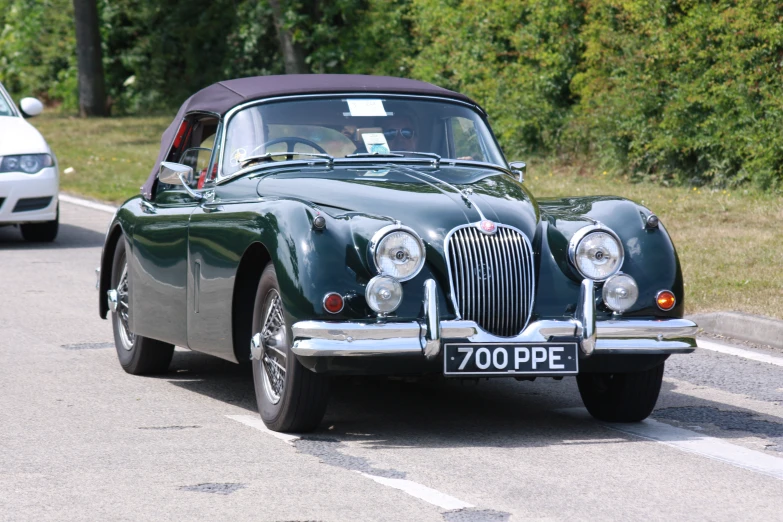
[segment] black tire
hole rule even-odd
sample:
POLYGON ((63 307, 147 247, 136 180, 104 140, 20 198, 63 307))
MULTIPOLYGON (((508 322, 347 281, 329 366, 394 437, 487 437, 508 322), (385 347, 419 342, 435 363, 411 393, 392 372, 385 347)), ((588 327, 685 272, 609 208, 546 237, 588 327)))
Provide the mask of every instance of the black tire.
POLYGON ((323 419, 329 399, 329 380, 327 376, 315 373, 302 366, 290 349, 292 334, 291 328, 287 323, 274 266, 270 261, 265 268, 260 279, 255 299, 251 335, 260 334, 262 341, 256 357, 252 359, 253 377, 258 410, 263 421, 270 430, 282 432, 305 432, 314 430, 323 419), (265 328, 268 319, 274 321, 278 317, 273 328, 265 328), (264 333, 277 332, 264 339, 264 333), (283 374, 275 362, 286 369, 283 374), (283 380, 278 379, 284 375, 283 380))
POLYGON ((57 237, 59 226, 59 204, 58 206, 55 220, 41 223, 33 223, 21 224, 20 228, 22 236, 26 241, 35 242, 52 242, 57 237))
MULTIPOLYGON (((111 314, 116 349, 119 361, 123 369, 128 373, 135 375, 143 375, 164 373, 168 370, 174 351, 174 345, 130 333, 127 327, 127 278, 122 291, 125 295, 124 300, 120 297, 117 310, 111 314)), ((111 277, 111 288, 120 291, 120 285, 123 272, 127 272, 126 242, 123 236, 118 241, 114 254, 111 277)))
POLYGON ((596 419, 611 422, 639 422, 648 417, 654 409, 661 387, 664 370, 664 363, 644 371, 629 373, 594 373, 578 374, 577 379, 578 387, 584 404, 590 414, 596 419))

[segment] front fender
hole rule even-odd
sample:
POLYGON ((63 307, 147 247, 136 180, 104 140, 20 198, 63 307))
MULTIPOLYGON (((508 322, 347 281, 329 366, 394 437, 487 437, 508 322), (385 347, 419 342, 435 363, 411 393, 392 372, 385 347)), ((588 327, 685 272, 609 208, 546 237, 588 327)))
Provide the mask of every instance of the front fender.
MULTIPOLYGON (((671 238, 662 224, 655 228, 648 228, 645 221, 651 210, 621 197, 594 197, 568 198, 539 201, 543 219, 548 223, 546 238, 554 266, 574 282, 574 294, 577 290, 581 277, 568 259, 568 244, 573 235, 581 228, 599 223, 613 230, 621 239, 625 254, 621 271, 633 277, 639 288, 639 297, 635 305, 622 315, 634 316, 682 317, 684 313, 684 288, 679 260, 671 238), (677 305, 666 313, 658 308, 655 301, 657 293, 664 288, 673 291, 677 298, 677 305)), ((611 311, 601 304, 597 312, 611 316, 611 311)), ((600 295, 602 285, 598 284, 597 295, 600 295)))
MULTIPOLYGON (((377 274, 367 255, 367 244, 374 233, 391 222, 388 218, 350 212, 342 213, 328 213, 303 203, 280 200, 267 215, 268 225, 262 228, 270 232, 262 238, 274 262, 286 310, 292 321, 316 319, 333 321, 352 320, 376 320, 376 314, 367 305, 364 295, 367 282, 377 274), (327 313, 323 307, 323 297, 330 292, 340 293, 345 299, 345 308, 337 314, 327 313), (327 224, 323 230, 315 230, 311 223, 319 214, 325 218, 327 224)), ((432 278, 439 282, 441 310, 447 310, 445 292, 447 276, 435 253, 428 248, 428 262, 416 277, 403 283, 403 301, 394 315, 397 319, 415 319, 421 316, 425 280, 432 278)))

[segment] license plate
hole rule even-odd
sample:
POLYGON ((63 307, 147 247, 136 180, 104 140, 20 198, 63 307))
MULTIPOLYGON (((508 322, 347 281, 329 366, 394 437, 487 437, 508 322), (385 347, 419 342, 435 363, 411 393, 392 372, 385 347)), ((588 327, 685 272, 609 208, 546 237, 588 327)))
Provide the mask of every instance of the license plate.
POLYGON ((525 343, 519 344, 497 343, 445 343, 444 362, 444 375, 474 376, 530 374, 555 375, 566 375, 578 373, 578 343, 525 343))

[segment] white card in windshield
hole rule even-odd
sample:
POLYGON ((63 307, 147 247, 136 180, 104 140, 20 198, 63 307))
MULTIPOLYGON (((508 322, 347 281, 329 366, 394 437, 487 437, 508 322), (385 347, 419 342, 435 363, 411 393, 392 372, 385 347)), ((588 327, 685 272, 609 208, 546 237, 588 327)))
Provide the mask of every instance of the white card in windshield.
POLYGON ((385 116, 387 115, 381 99, 349 99, 347 101, 351 117, 352 116, 385 116))
POLYGON ((364 133, 362 136, 367 152, 373 154, 390 154, 390 149, 383 133, 364 133))

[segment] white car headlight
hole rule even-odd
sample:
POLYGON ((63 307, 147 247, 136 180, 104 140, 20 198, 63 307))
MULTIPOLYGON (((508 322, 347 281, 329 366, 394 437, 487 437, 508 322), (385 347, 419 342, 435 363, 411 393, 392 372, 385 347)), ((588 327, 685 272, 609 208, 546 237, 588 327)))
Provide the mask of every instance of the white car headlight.
POLYGON ((584 277, 597 281, 603 281, 615 274, 619 271, 623 263, 624 255, 622 244, 616 234, 607 228, 597 227, 586 227, 576 233, 569 244, 569 258, 580 274, 584 277))
POLYGON ((371 256, 379 273, 393 278, 399 281, 406 281, 416 276, 423 267, 425 259, 425 250, 423 240, 411 229, 397 224, 384 228, 377 232, 370 242, 370 250, 371 256))
POLYGON ((0 172, 21 172, 29 174, 34 174, 46 167, 50 167, 54 164, 51 156, 47 154, 30 154, 28 155, 12 155, 3 157, 0 163, 0 172))

